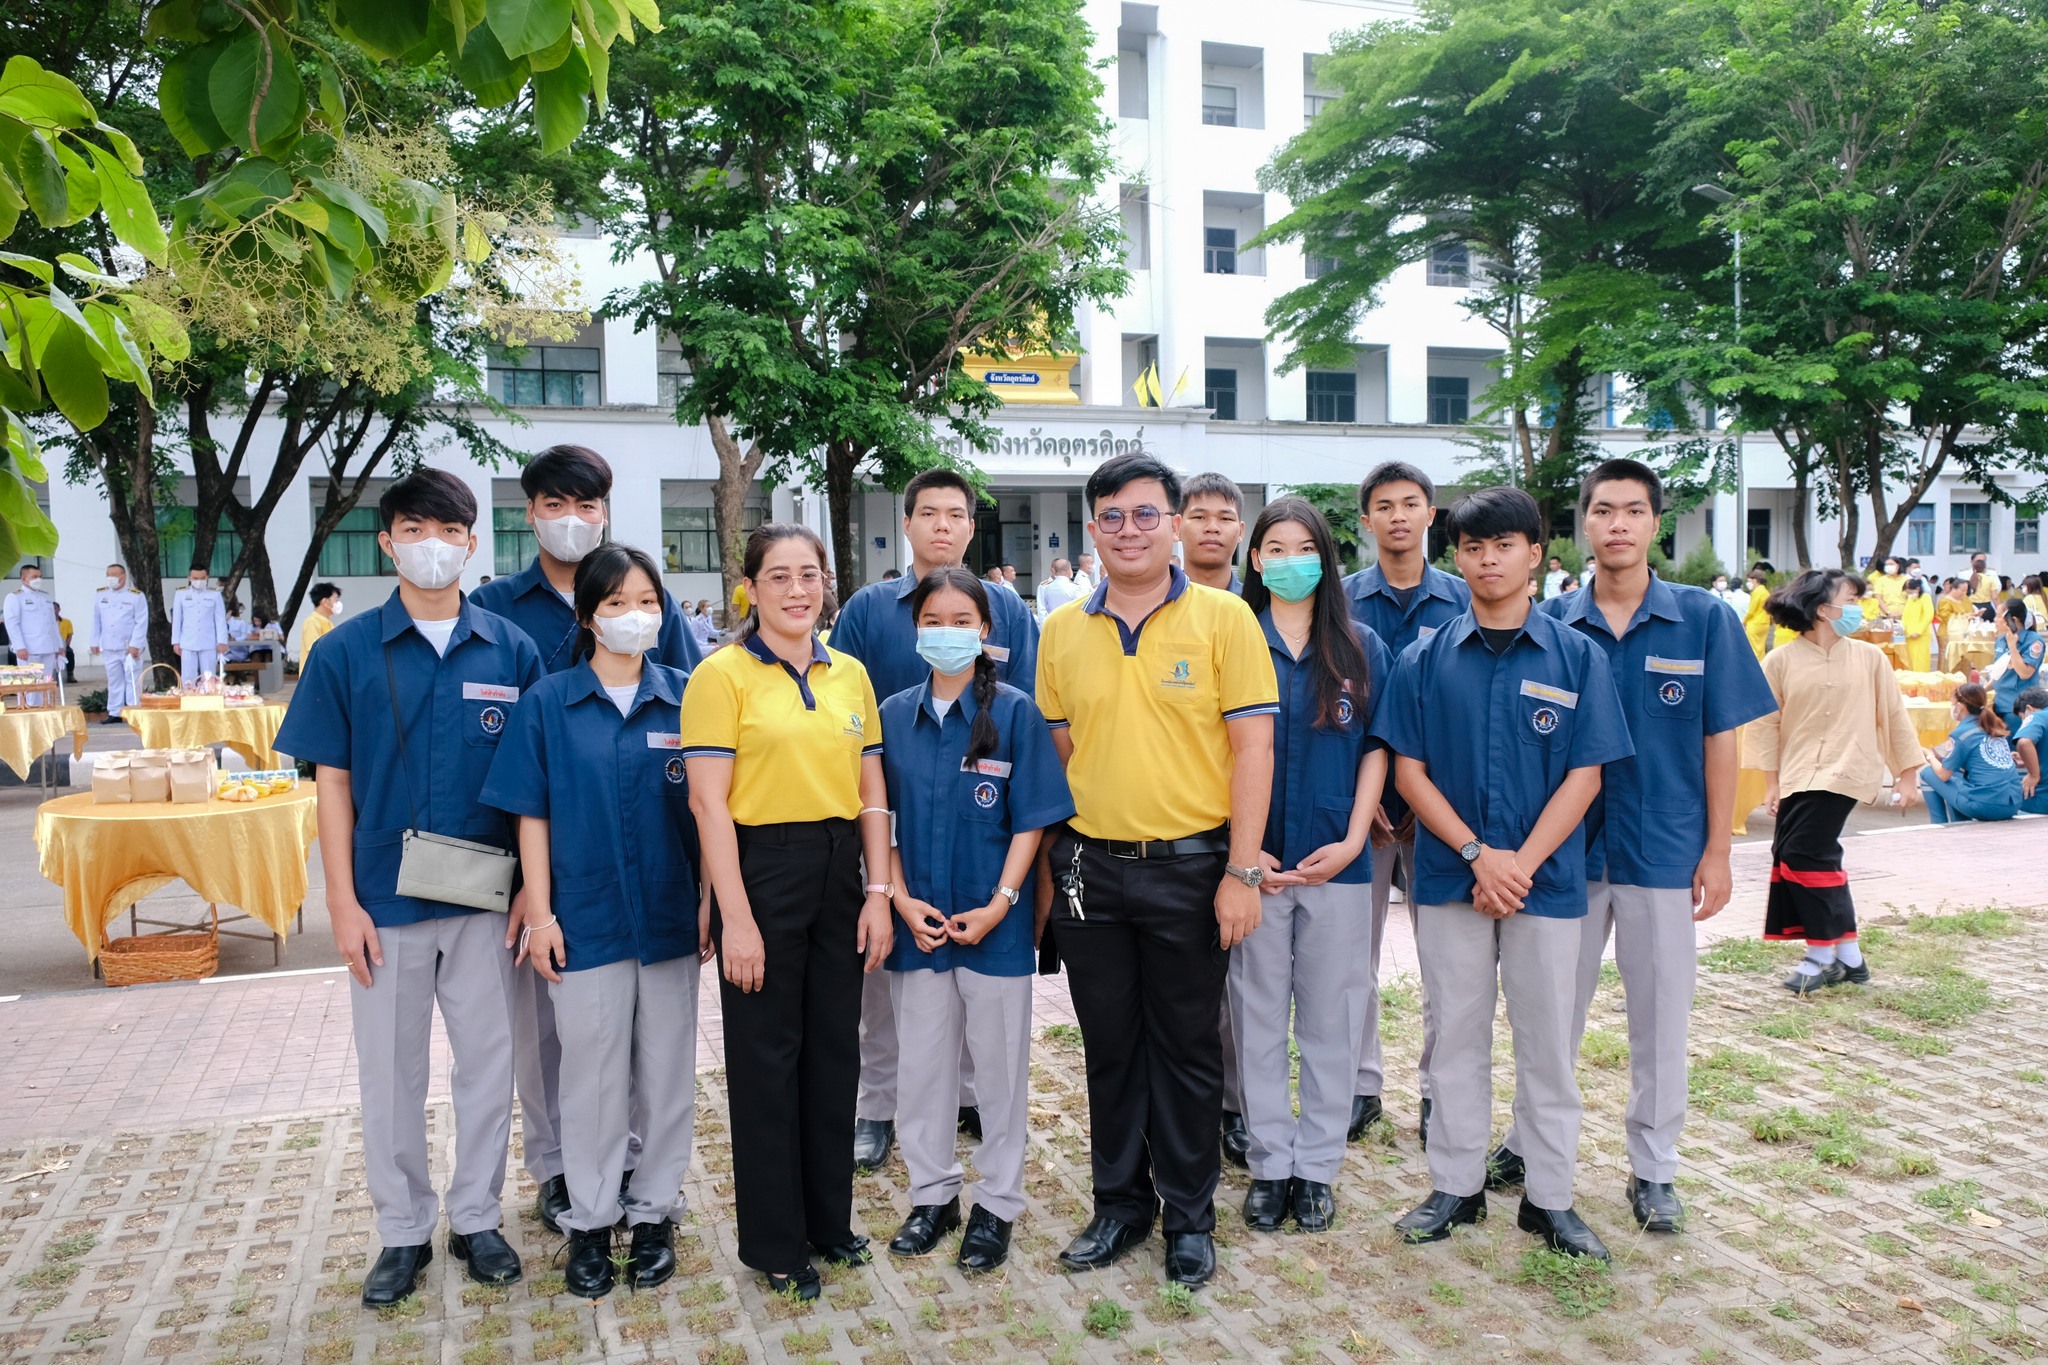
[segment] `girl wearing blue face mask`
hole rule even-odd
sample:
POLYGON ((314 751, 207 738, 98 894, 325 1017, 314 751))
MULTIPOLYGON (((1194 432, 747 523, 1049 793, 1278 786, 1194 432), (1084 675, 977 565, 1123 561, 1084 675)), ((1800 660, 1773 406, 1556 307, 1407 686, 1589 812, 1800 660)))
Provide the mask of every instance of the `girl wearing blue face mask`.
POLYGON ((888 743, 883 760, 895 828, 894 905, 908 932, 899 933, 886 963, 900 1044, 897 1107, 898 1137, 911 1182, 911 1213, 888 1247, 897 1256, 927 1256, 960 1220, 963 1170, 955 1151, 963 1038, 974 1069, 983 1137, 974 1159, 980 1182, 956 1263, 967 1272, 992 1271, 1007 1258, 1012 1223, 1022 1209, 1035 926, 1030 877, 1042 830, 1071 816, 1074 808, 1047 723, 1029 695, 996 680, 994 662, 983 650, 992 619, 986 587, 963 567, 931 569, 910 594, 919 655, 933 668, 928 681, 887 698, 879 708, 888 743))
POLYGON ((1273 788, 1260 860, 1265 870, 1261 926, 1231 951, 1226 990, 1249 1139, 1248 1164, 1253 1178, 1242 1211, 1250 1228, 1275 1232, 1290 1218, 1304 1231, 1327 1230, 1334 1215, 1333 1185, 1342 1162, 1352 1110, 1357 1043, 1377 1002, 1368 835, 1386 777, 1387 751, 1367 735, 1392 658, 1376 633, 1351 618, 1330 528, 1311 504, 1291 495, 1268 504, 1254 524, 1244 596, 1264 630, 1279 684, 1280 712, 1274 727, 1273 788), (1289 1094, 1289 1022, 1300 1054, 1299 1114, 1289 1094))

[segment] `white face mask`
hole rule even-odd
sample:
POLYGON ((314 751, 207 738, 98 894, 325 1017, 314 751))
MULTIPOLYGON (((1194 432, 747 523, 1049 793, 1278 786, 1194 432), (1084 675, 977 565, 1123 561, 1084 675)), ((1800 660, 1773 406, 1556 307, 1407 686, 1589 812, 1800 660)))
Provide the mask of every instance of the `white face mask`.
POLYGON ((106 585, 110 590, 119 591, 125 588, 125 580, 120 578, 109 576, 106 580, 106 585))
POLYGON ((533 525, 539 545, 556 559, 566 563, 579 562, 601 544, 606 525, 604 521, 592 523, 570 514, 554 519, 535 518, 533 525))
POLYGON ((331 604, 333 617, 339 617, 343 611, 343 606, 342 601, 338 598, 334 598, 331 604))
POLYGON ((468 547, 430 538, 408 543, 392 542, 399 575, 419 588, 431 591, 443 589, 458 581, 469 554, 468 547))
POLYGON ((209 580, 205 579, 191 579, 188 586, 194 591, 202 591, 206 589, 209 580))
POLYGON ((594 633, 605 648, 616 654, 635 657, 654 647, 659 635, 662 617, 658 614, 635 609, 616 616, 593 616, 592 623, 594 633))
POLYGON ((22 587, 26 590, 40 592, 42 588, 40 579, 34 580, 22 579, 22 587))

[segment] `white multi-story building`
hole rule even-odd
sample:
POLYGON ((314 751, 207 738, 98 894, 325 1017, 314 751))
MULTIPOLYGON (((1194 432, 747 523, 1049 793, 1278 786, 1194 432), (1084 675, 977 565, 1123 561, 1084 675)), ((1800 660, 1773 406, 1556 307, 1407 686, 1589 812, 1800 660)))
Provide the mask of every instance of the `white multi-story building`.
MULTIPOLYGON (((1216 470, 1238 481, 1254 507, 1293 484, 1357 481, 1380 460, 1406 459, 1446 486, 1469 476, 1466 419, 1491 378, 1500 338, 1463 308, 1474 264, 1455 246, 1400 271, 1357 331, 1354 365, 1281 374, 1284 349, 1264 335, 1267 306, 1313 273, 1298 246, 1246 247, 1288 204, 1258 187, 1257 171, 1328 99, 1315 70, 1337 33, 1409 14, 1406 0, 1276 0, 1250 7, 1215 0, 1089 1, 1099 58, 1112 59, 1103 100, 1116 128, 1119 174, 1098 191, 1125 223, 1132 280, 1127 296, 1080 318, 1078 355, 976 365, 1006 399, 995 449, 971 457, 991 484, 974 561, 1009 560, 1033 584, 1082 543, 1082 481, 1106 453, 1143 446, 1182 471, 1216 470), (1141 405, 1134 387, 1148 370, 1158 374, 1164 405, 1141 405)), ((570 345, 540 347, 491 373, 492 388, 530 422, 498 433, 520 450, 571 440, 598 448, 615 466, 614 537, 662 551, 671 589, 686 599, 719 597, 710 495, 717 464, 705 431, 678 427, 669 415, 676 384, 688 382, 678 355, 624 321, 593 323, 570 345)), ((1937 573, 1958 570, 1978 548, 2023 574, 2039 559, 2039 523, 1945 480, 1929 493, 1897 547, 1937 573)), ((1790 482, 1782 456, 1767 436, 1746 441, 1744 508, 1729 494, 1682 519, 1675 554, 1710 536, 1731 567, 1751 546, 1782 567, 1793 561, 1790 482)), ((46 572, 76 622, 116 545, 100 492, 57 482, 46 494, 63 540, 46 572)), ((514 469, 483 469, 452 447, 436 459, 471 483, 487 515, 467 581, 522 568, 534 552, 514 469)), ((387 593, 389 567, 375 551, 374 491, 322 552, 320 578, 340 582, 355 610, 387 593)), ((856 499, 862 580, 906 563, 895 498, 877 491, 856 499)), ((320 490, 307 474, 280 507, 268 538, 282 592, 306 547, 320 490)), ((639 279, 646 266, 611 261, 608 244, 591 237, 570 240, 590 304, 639 279)), ((760 486, 753 495, 754 515, 825 524, 824 498, 813 489, 760 486)), ((1608 385, 1600 440, 1618 454, 1652 441, 1608 385)), ((183 579, 191 544, 172 535, 164 548, 166 579, 183 579)), ((1831 557, 1833 527, 1814 527, 1813 554, 1831 557)), ((226 570, 234 543, 223 535, 214 566, 226 570)), ((257 458, 248 479, 260 488, 268 471, 257 458)))

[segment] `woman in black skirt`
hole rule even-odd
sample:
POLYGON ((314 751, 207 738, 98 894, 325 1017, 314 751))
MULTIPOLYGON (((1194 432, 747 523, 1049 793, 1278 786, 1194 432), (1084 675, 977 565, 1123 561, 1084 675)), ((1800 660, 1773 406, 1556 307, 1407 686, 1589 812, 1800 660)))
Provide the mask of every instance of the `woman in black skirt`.
POLYGON ((1766 608, 1776 624, 1797 636, 1765 656, 1764 672, 1780 709, 1755 722, 1758 765, 1767 773, 1766 807, 1775 820, 1771 879, 1764 938, 1806 941, 1808 953, 1782 984, 1801 996, 1840 983, 1866 984, 1871 975, 1858 946, 1855 913, 1844 868, 1840 834, 1853 807, 1877 800, 1890 776, 1899 805, 1912 806, 1922 799, 1914 775, 1925 761, 1887 657, 1877 646, 1852 637, 1861 624, 1862 578, 1836 569, 1812 569, 1772 594, 1766 608))

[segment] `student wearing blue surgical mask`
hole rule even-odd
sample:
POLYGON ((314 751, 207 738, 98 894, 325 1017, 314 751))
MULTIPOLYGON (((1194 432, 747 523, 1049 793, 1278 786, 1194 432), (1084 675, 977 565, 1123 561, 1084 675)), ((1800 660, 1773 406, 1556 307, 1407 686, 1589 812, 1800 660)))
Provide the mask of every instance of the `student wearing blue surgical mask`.
POLYGON ((1024 1207, 1031 999, 1037 935, 1031 872, 1043 830, 1072 816, 1074 807, 1048 724, 1029 695, 997 679, 995 660, 984 650, 992 622, 991 593, 968 569, 957 565, 932 568, 909 595, 918 653, 930 670, 927 680, 882 702, 883 762, 895 828, 893 902, 907 932, 898 934, 885 966, 901 1048, 897 1077, 897 1136, 910 1178, 911 1213, 888 1247, 897 1256, 926 1256, 959 1223, 963 1170, 955 1151, 962 1044, 975 1073, 981 1121, 974 1206, 956 1260, 968 1272, 993 1271, 1007 1259, 1013 1222, 1024 1207))

